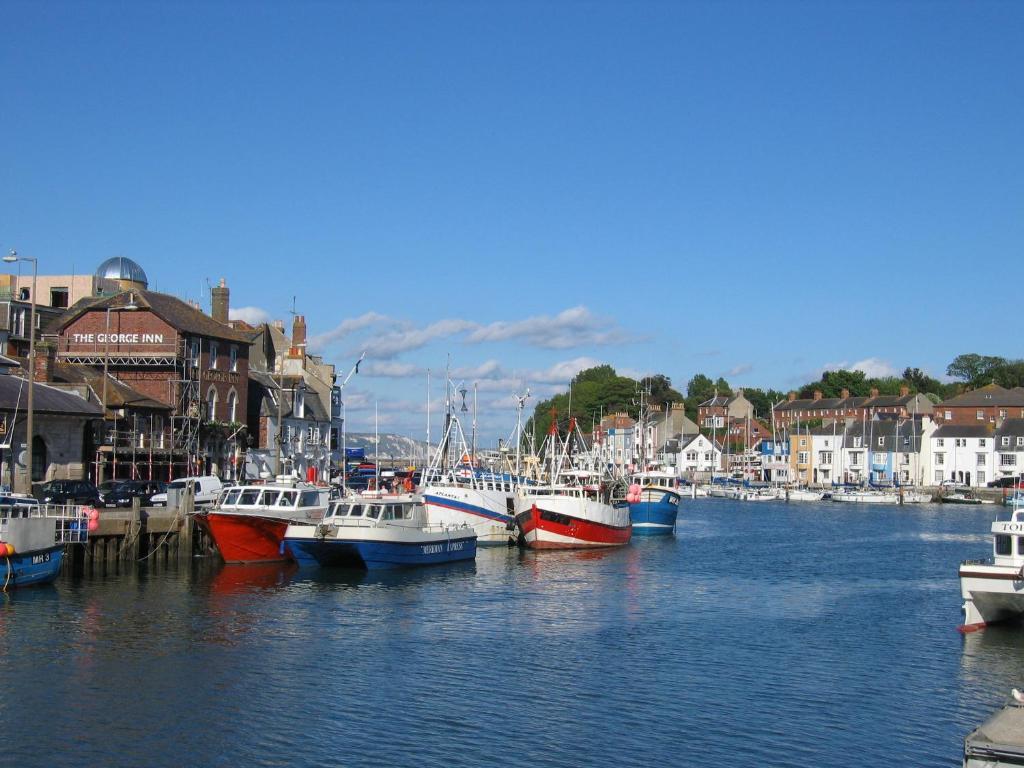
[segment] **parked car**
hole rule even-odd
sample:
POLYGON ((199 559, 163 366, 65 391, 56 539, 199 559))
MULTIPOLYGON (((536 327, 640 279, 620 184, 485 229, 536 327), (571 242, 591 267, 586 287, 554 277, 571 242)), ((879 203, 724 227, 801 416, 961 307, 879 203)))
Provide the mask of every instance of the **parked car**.
POLYGON ((34 493, 35 497, 45 504, 90 504, 95 505, 101 503, 99 491, 91 482, 79 480, 52 480, 41 485, 34 493))
POLYGON ((104 505, 114 507, 131 507, 134 499, 139 498, 141 506, 150 506, 154 495, 166 492, 167 483, 160 481, 125 480, 119 483, 114 489, 103 496, 104 505))
POLYGON ((214 476, 197 476, 199 477, 180 478, 168 484, 164 492, 154 494, 151 498, 150 504, 154 506, 166 506, 168 493, 171 489, 184 490, 190 482, 194 487, 195 496, 194 501, 197 506, 209 505, 214 503, 217 499, 222 487, 220 479, 214 476))
POLYGON ((996 479, 989 483, 988 482, 988 487, 999 488, 1011 488, 1016 487, 1019 483, 1024 482, 1021 477, 1010 476, 996 479))
POLYGON ((124 481, 123 479, 116 480, 106 480, 97 486, 101 501, 105 500, 107 494, 108 494, 124 481))

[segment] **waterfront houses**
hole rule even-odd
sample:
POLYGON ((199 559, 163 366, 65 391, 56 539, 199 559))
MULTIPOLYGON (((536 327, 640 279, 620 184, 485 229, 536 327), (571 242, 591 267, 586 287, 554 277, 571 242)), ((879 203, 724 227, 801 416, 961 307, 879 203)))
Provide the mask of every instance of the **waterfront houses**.
POLYGON ((993 460, 994 480, 1010 477, 1019 478, 1024 472, 1024 418, 1006 418, 995 431, 993 440, 995 453, 993 460))
POLYGON ((998 427, 1008 418, 1024 418, 1024 388, 1007 389, 995 384, 991 384, 962 394, 942 402, 936 407, 935 416, 936 420, 944 424, 969 425, 983 424, 998 427))
POLYGON ((948 481, 970 487, 985 487, 994 477, 993 467, 995 451, 994 429, 989 424, 944 424, 930 434, 930 459, 925 469, 930 483, 936 485, 948 481))
MULTIPOLYGON (((722 462, 722 447, 705 435, 698 434, 681 438, 678 452, 672 455, 675 459, 679 475, 691 481, 706 481, 721 470, 722 462)), ((671 461, 664 462, 670 465, 671 461)))
POLYGON ((776 428, 794 428, 798 425, 810 422, 823 423, 827 421, 863 420, 878 416, 889 416, 895 418, 909 418, 931 415, 936 407, 925 395, 911 394, 908 386, 902 386, 898 396, 880 395, 878 389, 872 388, 868 397, 851 396, 848 390, 842 390, 840 398, 824 398, 821 391, 815 390, 812 398, 797 399, 796 393, 790 393, 787 400, 775 405, 774 410, 776 428))
POLYGON ((753 405, 745 397, 741 389, 734 395, 718 395, 698 405, 698 424, 705 429, 723 429, 728 422, 751 418, 755 416, 753 405))

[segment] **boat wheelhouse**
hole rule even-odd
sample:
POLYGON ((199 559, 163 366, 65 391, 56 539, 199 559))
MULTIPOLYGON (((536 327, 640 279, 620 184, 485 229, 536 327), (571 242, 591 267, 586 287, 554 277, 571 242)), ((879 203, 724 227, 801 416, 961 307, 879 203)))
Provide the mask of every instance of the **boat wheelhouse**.
POLYGON ((3 549, 0 579, 4 591, 11 588, 52 582, 59 574, 66 545, 83 544, 88 540, 89 512, 84 506, 42 505, 34 498, 12 495, 0 495, 0 545, 3 549))
POLYGON ((400 495, 356 496, 332 502, 325 518, 317 524, 299 523, 288 526, 281 549, 303 566, 362 568, 367 570, 398 568, 445 563, 476 558, 477 535, 470 526, 454 526, 429 523, 422 497, 411 494, 400 495))
POLYGON ((989 559, 971 560, 964 561, 959 568, 959 575, 963 602, 964 622, 960 629, 964 631, 973 631, 992 623, 1018 618, 1024 615, 1024 506, 1017 505, 1013 510, 1009 520, 996 520, 991 524, 993 557, 989 559))
POLYGON ((208 513, 200 513, 198 519, 206 527, 226 563, 272 562, 286 559, 281 550, 281 543, 288 525, 295 522, 315 522, 322 519, 328 508, 331 489, 326 486, 315 486, 297 482, 294 478, 280 477, 277 482, 270 484, 232 487, 223 492, 217 504, 208 513))

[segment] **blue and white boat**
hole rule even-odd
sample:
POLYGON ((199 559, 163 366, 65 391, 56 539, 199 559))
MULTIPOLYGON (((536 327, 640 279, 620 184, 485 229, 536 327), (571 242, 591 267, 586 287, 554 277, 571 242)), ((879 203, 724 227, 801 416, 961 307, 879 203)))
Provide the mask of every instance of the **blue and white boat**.
POLYGON ((632 487, 639 494, 639 500, 631 502, 629 506, 630 519, 634 535, 647 535, 670 534, 674 531, 681 501, 678 480, 674 472, 662 469, 654 469, 636 473, 631 476, 632 487))
POLYGON ((0 584, 3 590, 52 582, 59 575, 66 544, 86 543, 88 536, 88 518, 80 507, 68 506, 42 505, 34 498, 4 493, 0 498, 0 584))
POLYGON ((342 567, 373 569, 387 569, 446 563, 476 558, 477 535, 472 527, 429 524, 422 497, 411 494, 388 495, 368 493, 332 502, 324 519, 319 524, 293 524, 288 526, 282 544, 282 552, 291 555, 301 566, 342 567))

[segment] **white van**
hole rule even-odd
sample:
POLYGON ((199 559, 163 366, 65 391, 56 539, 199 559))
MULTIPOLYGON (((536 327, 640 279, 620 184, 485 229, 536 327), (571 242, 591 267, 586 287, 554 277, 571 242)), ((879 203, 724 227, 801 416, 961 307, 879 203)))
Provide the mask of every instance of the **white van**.
MULTIPOLYGON (((167 487, 169 491, 173 489, 183 490, 191 483, 194 488, 194 502, 196 506, 211 505, 216 501, 222 488, 221 480, 215 476, 199 476, 195 477, 181 478, 169 483, 167 487)), ((167 492, 153 495, 150 503, 154 506, 167 506, 167 492)))

